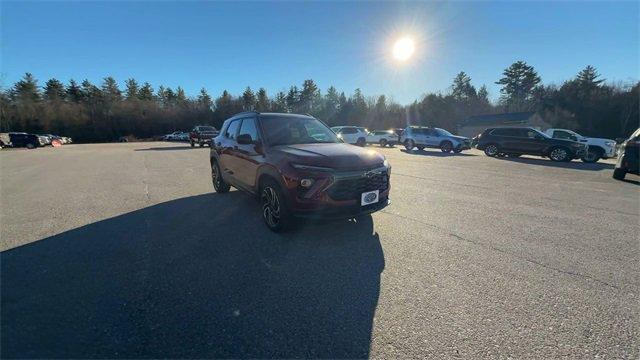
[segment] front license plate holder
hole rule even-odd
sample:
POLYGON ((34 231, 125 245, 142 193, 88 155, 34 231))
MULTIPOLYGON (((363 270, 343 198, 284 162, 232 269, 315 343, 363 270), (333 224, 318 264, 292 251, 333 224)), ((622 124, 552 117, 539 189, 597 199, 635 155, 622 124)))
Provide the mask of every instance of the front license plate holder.
POLYGON ((373 190, 375 191, 370 191, 362 193, 361 196, 361 206, 365 206, 373 204, 378 202, 379 200, 379 190, 373 190))

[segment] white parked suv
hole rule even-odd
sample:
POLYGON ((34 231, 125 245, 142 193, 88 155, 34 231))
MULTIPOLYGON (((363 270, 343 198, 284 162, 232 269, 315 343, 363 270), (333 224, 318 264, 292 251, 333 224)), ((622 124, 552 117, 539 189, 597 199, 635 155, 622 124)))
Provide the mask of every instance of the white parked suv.
POLYGON ((398 135, 392 130, 373 130, 367 134, 366 141, 369 144, 378 144, 382 147, 388 145, 391 147, 395 146, 398 142, 398 135))
POLYGON ((547 130, 545 133, 553 138, 577 141, 588 145, 588 151, 581 159, 583 162, 592 163, 596 162, 600 159, 612 158, 616 156, 616 143, 613 139, 595 138, 586 137, 570 130, 553 128, 547 130))
POLYGON ((343 142, 360 146, 366 146, 366 139, 368 131, 365 128, 352 126, 337 126, 335 127, 331 127, 331 130, 333 130, 343 142))

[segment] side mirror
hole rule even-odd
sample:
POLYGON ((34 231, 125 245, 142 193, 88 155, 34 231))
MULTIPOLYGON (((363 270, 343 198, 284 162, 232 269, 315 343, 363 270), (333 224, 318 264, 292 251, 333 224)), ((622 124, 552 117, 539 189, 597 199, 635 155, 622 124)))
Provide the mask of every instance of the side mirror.
POLYGON ((241 145, 246 145, 253 144, 253 140, 249 134, 240 134, 237 139, 237 143, 241 145))

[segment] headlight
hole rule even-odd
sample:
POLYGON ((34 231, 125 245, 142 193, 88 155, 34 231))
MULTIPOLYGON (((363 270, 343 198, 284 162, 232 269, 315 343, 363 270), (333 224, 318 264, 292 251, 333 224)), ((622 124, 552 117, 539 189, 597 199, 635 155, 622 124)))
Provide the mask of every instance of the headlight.
POLYGON ((387 159, 386 158, 383 162, 383 166, 387 168, 391 167, 390 166, 390 165, 387 159))
POLYGON ((295 168, 300 170, 311 171, 328 172, 332 172, 333 170, 332 168, 324 167, 311 166, 307 165, 291 163, 290 165, 295 168))
POLYGON ((614 141, 607 141, 606 140, 605 145, 608 146, 612 147, 616 145, 616 142, 614 141))

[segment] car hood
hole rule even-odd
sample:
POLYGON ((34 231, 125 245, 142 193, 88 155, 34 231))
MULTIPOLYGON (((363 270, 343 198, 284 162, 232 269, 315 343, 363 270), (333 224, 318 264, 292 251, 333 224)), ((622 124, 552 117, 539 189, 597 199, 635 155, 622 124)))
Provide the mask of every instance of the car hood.
POLYGON ((319 143, 317 144, 308 144, 282 145, 274 147, 273 150, 285 154, 292 162, 311 166, 326 167, 343 170, 369 168, 382 165, 385 157, 373 150, 343 143, 319 143))
POLYGON ((454 136, 450 136, 450 138, 455 139, 461 141, 469 140, 469 138, 463 136, 459 136, 453 135, 454 136))
POLYGON ((591 142, 597 142, 601 143, 610 142, 614 142, 615 144, 615 140, 612 139, 600 138, 586 137, 585 139, 591 142))

